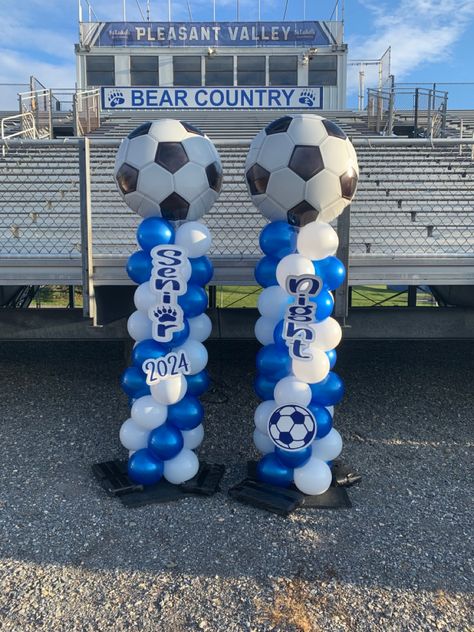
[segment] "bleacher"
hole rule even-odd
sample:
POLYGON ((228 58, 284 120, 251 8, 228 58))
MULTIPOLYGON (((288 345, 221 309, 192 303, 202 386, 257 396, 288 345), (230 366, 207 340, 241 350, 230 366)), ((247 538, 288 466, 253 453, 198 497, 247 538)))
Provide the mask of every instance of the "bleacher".
MULTIPOLYGON (((351 283, 470 283, 474 277, 474 167, 469 146, 411 145, 379 145, 370 139, 363 117, 353 112, 324 113, 337 122, 352 138, 358 152, 361 174, 358 191, 351 207, 351 283)), ((81 234, 78 149, 74 142, 54 143, 12 144, 0 162, 0 284, 81 283, 81 234)), ((247 149, 235 141, 249 141, 265 125, 279 115, 274 112, 243 112, 175 112, 173 116, 186 119, 202 128, 217 143, 223 162, 225 178, 221 198, 205 219, 213 233, 214 243, 212 254, 216 264, 216 283, 252 283, 254 263, 259 256, 258 234, 265 221, 250 202, 244 180, 243 165, 247 149)), ((121 202, 113 181, 112 168, 118 141, 152 113, 116 114, 107 117, 99 130, 91 134, 91 177, 93 250, 96 284, 128 283, 124 268, 125 258, 136 248, 134 234, 139 218, 121 202), (109 140, 109 146, 94 144, 95 139, 109 140)))

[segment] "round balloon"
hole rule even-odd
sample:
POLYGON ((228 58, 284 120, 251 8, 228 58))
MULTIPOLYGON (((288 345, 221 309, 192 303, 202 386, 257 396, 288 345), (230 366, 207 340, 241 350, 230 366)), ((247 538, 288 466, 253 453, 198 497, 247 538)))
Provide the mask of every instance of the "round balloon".
POLYGON ((313 456, 324 461, 329 461, 337 458, 340 454, 342 450, 342 439, 338 431, 333 428, 325 436, 319 439, 316 439, 312 446, 312 452, 313 456))
POLYGON ((192 450, 196 448, 201 444, 204 437, 204 428, 202 423, 195 428, 189 430, 185 430, 181 431, 183 437, 184 447, 185 448, 192 450))
POLYGON ((316 421, 317 427, 317 432, 316 437, 321 438, 327 435, 330 431, 333 423, 331 415, 327 408, 311 402, 308 406, 308 408, 313 415, 316 421))
POLYGON ((333 290, 337 289, 344 282, 346 274, 345 268, 342 262, 337 257, 331 256, 321 260, 313 261, 315 274, 322 278, 324 284, 328 289, 333 290))
POLYGON ((264 317, 260 317, 255 324, 255 335, 258 341, 263 345, 268 345, 274 343, 274 332, 276 321, 264 317))
POLYGON ((294 469, 294 482, 296 487, 305 494, 310 495, 318 495, 322 494, 328 490, 332 481, 332 475, 331 470, 325 462, 312 456, 304 466, 294 469))
POLYGON ((268 400, 259 404, 256 409, 254 415, 254 420, 256 428, 261 432, 265 434, 267 433, 268 425, 269 420, 271 415, 277 407, 275 400, 268 400))
POLYGON ((275 445, 267 434, 261 432, 256 428, 253 434, 253 440, 256 448, 260 453, 264 454, 273 453, 275 448, 275 445))
POLYGON ((158 403, 150 396, 145 396, 137 399, 134 402, 131 409, 131 417, 136 424, 147 430, 151 430, 161 425, 166 421, 167 413, 167 407, 158 403))
POLYGON ((208 297, 206 292, 201 286, 189 284, 186 293, 178 297, 178 303, 181 307, 185 315, 189 318, 195 317, 203 313, 207 309, 208 297))
POLYGON ((334 306, 334 299, 331 293, 327 290, 323 288, 321 292, 314 298, 309 299, 316 304, 315 320, 318 322, 322 321, 330 316, 333 310, 334 306))
POLYGON ((198 397, 208 390, 210 385, 210 377, 208 372, 205 369, 194 375, 186 375, 187 387, 187 393, 193 396, 198 397))
POLYGON ((191 449, 183 448, 177 456, 164 462, 164 478, 169 482, 173 484, 180 484, 193 478, 198 473, 199 467, 199 462, 197 456, 191 449))
POLYGON ((258 372, 273 379, 278 380, 289 374, 291 369, 291 359, 288 352, 275 344, 270 344, 260 349, 257 355, 256 364, 258 372))
POLYGON ((192 221, 181 225, 176 232, 175 243, 185 248, 189 258, 196 258, 201 257, 207 253, 211 246, 212 240, 209 229, 203 223, 192 221))
POLYGON ((144 313, 148 318, 148 313, 149 309, 157 304, 157 295, 151 291, 150 282, 146 281, 138 286, 134 294, 134 303, 137 309, 144 313))
POLYGON ((287 306, 294 300, 279 286, 271 286, 264 289, 260 294, 258 301, 258 309, 261 315, 272 320, 279 320, 284 317, 287 306))
POLYGON ((189 395, 187 395, 177 403, 168 407, 168 422, 174 425, 181 430, 190 430, 197 427, 202 421, 204 417, 204 410, 202 405, 196 397, 189 395))
POLYGON ((189 361, 190 367, 190 374, 193 375, 202 371, 206 367, 208 360, 208 352, 202 343, 189 338, 184 344, 173 350, 178 353, 184 351, 189 361))
POLYGON ((200 342, 204 342, 210 335, 212 331, 212 323, 210 319, 207 314, 203 313, 198 316, 189 319, 190 335, 189 333, 191 339, 196 340, 200 342))
POLYGON ((280 462, 287 467, 291 468, 300 467, 310 460, 312 453, 312 449, 310 445, 300 450, 287 451, 279 447, 275 447, 275 454, 280 462))
POLYGON ((328 374, 330 369, 329 360, 325 353, 319 349, 311 347, 312 360, 292 359, 292 371, 296 378, 304 382, 312 383, 322 381, 328 374))
POLYGON ((140 311, 136 311, 132 313, 127 322, 127 330, 131 338, 137 341, 139 341, 152 338, 152 324, 147 315, 140 311))
POLYGON ((278 347, 287 348, 286 341, 283 335, 285 324, 285 322, 282 318, 276 325, 273 332, 273 340, 278 347))
POLYGON ((149 252, 154 246, 173 243, 175 235, 171 224, 165 219, 153 216, 145 219, 140 223, 137 229, 137 242, 145 252, 149 252))
POLYGON ((342 399, 344 395, 344 384, 341 378, 334 372, 330 371, 325 379, 318 383, 310 384, 313 397, 312 398, 313 403, 321 405, 326 407, 338 404, 342 399))
POLYGON ((120 441, 125 448, 129 450, 139 450, 147 447, 148 443, 149 431, 135 423, 134 419, 129 418, 122 424, 119 435, 120 441))
POLYGON ((265 375, 257 374, 254 383, 254 388, 257 395, 260 399, 264 400, 268 400, 273 398, 273 394, 275 386, 278 380, 265 375))
POLYGON ((128 276, 136 283, 141 284, 149 280, 151 275, 152 267, 152 260, 149 254, 141 250, 132 254, 128 259, 126 268, 128 276))
POLYGON ((183 328, 174 332, 172 336, 171 341, 168 343, 170 347, 175 347, 180 346, 186 342, 189 337, 190 333, 190 327, 188 319, 184 317, 183 322, 183 328))
POLYGON ((277 281, 281 288, 286 289, 286 281, 289 276, 298 276, 308 274, 314 275, 314 267, 311 260, 299 254, 290 254, 283 258, 278 264, 276 270, 276 275, 277 281))
POLYGON ((140 449, 131 455, 128 462, 128 476, 135 483, 143 485, 152 485, 158 483, 163 476, 164 466, 162 461, 154 457, 149 449, 140 449))
POLYGON ((332 318, 327 318, 320 322, 312 323, 310 326, 313 330, 315 334, 315 339, 310 344, 311 348, 316 348, 325 351, 329 351, 334 348, 340 343, 342 336, 342 330, 338 322, 332 318))
POLYGON ((121 379, 121 386, 124 392, 130 397, 137 398, 151 394, 150 393, 150 388, 146 382, 146 377, 142 370, 135 366, 131 366, 124 370, 121 379))
POLYGON ((204 286, 208 284, 211 279, 213 275, 213 265, 210 259, 206 256, 203 256, 191 259, 190 258, 191 270, 192 268, 191 276, 189 280, 190 284, 195 284, 200 286, 204 286))
POLYGON ((293 469, 285 465, 279 461, 275 453, 269 453, 262 457, 262 458, 257 465, 257 475, 258 479, 266 483, 282 487, 288 487, 293 481, 293 469))
POLYGON ((299 253, 313 260, 323 259, 336 253, 339 243, 338 237, 336 232, 329 224, 321 222, 311 222, 300 229, 297 240, 297 248, 299 253))
POLYGON ((141 369, 144 362, 150 359, 158 359, 165 356, 169 351, 169 347, 162 344, 152 339, 149 339, 138 342, 135 346, 132 352, 132 361, 135 366, 141 369))
POLYGON ((311 389, 308 383, 300 380, 294 376, 287 376, 280 380, 276 385, 274 391, 274 398, 277 405, 282 406, 286 404, 296 404, 305 407, 307 407, 311 401, 312 395, 311 389))
POLYGON ((330 369, 334 368, 335 365, 337 361, 337 353, 335 349, 333 349, 325 352, 329 360, 330 364, 330 369))
POLYGON ((275 221, 266 225, 260 234, 259 241, 261 250, 267 255, 280 259, 295 252, 297 240, 297 229, 289 224, 285 221, 275 221))
POLYGON ((180 401, 185 395, 187 391, 187 382, 183 374, 179 374, 179 375, 160 380, 159 382, 151 386, 150 389, 151 394, 154 400, 163 405, 172 405, 180 401))
POLYGON ((263 287, 268 287, 273 285, 277 285, 276 270, 279 263, 279 260, 274 257, 266 256, 261 258, 257 264, 254 272, 257 283, 263 287))
POLYGON ((163 460, 167 460, 175 457, 182 449, 184 444, 181 432, 175 426, 170 423, 165 423, 150 432, 148 447, 155 457, 163 460))

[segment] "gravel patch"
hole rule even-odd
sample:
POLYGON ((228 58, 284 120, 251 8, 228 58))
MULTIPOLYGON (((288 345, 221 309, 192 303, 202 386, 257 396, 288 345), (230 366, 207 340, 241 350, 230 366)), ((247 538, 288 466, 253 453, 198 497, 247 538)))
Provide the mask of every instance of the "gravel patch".
POLYGON ((128 415, 128 405, 119 388, 119 376, 126 363, 122 343, 5 343, 0 345, 0 437, 3 445, 0 473, 0 629, 4 632, 109 630, 255 632, 315 632, 319 630, 474 630, 472 591, 472 445, 474 344, 470 342, 343 342, 336 369, 346 381, 347 395, 336 410, 335 425, 345 440, 343 459, 363 474, 362 484, 349 490, 353 508, 348 510, 303 510, 286 519, 233 502, 226 495, 227 488, 244 477, 246 460, 255 457, 251 439, 256 399, 251 389, 257 345, 240 342, 210 342, 210 370, 216 382, 206 397, 206 435, 200 458, 226 464, 223 492, 209 499, 187 498, 176 503, 129 509, 105 495, 90 473, 91 463, 125 456, 118 442, 119 425, 128 415))

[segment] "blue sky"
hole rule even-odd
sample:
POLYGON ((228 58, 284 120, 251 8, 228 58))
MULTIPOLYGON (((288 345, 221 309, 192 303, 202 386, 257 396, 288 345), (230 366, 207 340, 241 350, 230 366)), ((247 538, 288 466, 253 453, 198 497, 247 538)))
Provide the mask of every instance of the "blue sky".
MULTIPOLYGON (((474 0, 346 0, 345 13, 345 39, 349 46, 349 58, 379 58, 388 47, 392 46, 392 71, 398 82, 474 82, 471 61, 474 56, 474 0)), ((73 87, 75 78, 74 44, 77 40, 77 0, 0 0, 0 83, 9 82, 20 83, 27 82, 30 74, 34 74, 46 85, 56 87, 73 87)), ((121 19, 122 0, 90 0, 95 12, 101 21, 121 19)), ((474 85, 467 87, 445 86, 449 90, 451 107, 474 107, 474 85)), ((306 19, 329 19, 334 7, 334 1, 320 0, 306 0, 306 19)), ((283 20, 285 0, 261 0, 261 20, 283 20)), ((208 0, 189 0, 194 20, 212 20, 212 3, 208 0)), ((236 0, 216 0, 217 20, 232 20, 236 19, 236 0)), ((257 19, 257 0, 240 0, 241 20, 257 19)), ((167 0, 151 0, 151 17, 156 20, 167 19, 167 0)), ((288 0, 287 20, 303 18, 303 0, 288 0)), ((188 19, 187 1, 172 0, 173 19, 188 19)), ((127 0, 128 20, 140 19, 136 0, 127 0)), ((355 105, 357 73, 353 72, 349 79, 350 96, 349 105, 355 105)), ((146 0, 139 0, 144 12, 146 0)))

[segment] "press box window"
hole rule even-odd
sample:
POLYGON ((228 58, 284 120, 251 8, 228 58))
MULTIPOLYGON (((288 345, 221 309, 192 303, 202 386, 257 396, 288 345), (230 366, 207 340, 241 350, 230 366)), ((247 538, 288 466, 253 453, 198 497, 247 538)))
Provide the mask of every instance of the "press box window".
POLYGON ((87 86, 115 86, 115 77, 114 56, 98 56, 91 55, 86 58, 87 80, 87 86))
POLYGON ((269 83, 273 86, 295 86, 298 84, 297 79, 297 72, 298 56, 269 56, 269 83))
POLYGON ((159 83, 159 58, 156 56, 130 56, 130 66, 131 86, 157 86, 159 83))
POLYGON ((313 86, 337 86, 337 55, 317 55, 309 59, 309 70, 308 85, 313 86))
POLYGON ((206 58, 206 73, 205 86, 231 86, 234 84, 233 75, 233 56, 222 56, 219 55, 206 58))
POLYGON ((201 86, 201 56, 173 56, 173 86, 201 86))
POLYGON ((237 82, 239 86, 265 86, 265 56, 252 56, 246 55, 246 56, 237 56, 237 82))

